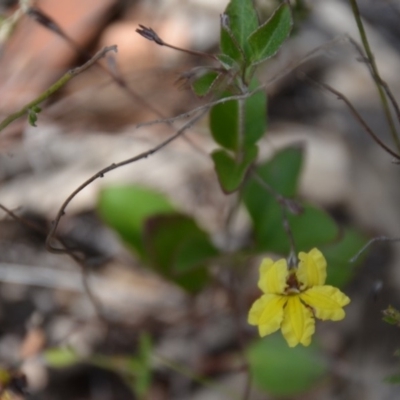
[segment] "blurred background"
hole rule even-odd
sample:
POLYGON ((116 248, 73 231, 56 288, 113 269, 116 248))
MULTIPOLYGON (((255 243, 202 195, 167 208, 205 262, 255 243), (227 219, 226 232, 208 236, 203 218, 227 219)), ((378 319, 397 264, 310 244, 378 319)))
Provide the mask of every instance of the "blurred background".
MULTIPOLYGON (((256 330, 246 324, 246 310, 259 292, 256 286, 258 260, 252 260, 241 274, 221 273, 220 284, 214 284, 194 297, 147 269, 98 215, 99 193, 112 185, 140 184, 165 194, 176 208, 193 217, 221 249, 230 252, 250 240, 248 215, 240 209, 228 236, 226 228, 236 197, 222 194, 209 155, 215 146, 209 135, 207 116, 200 120, 180 138, 150 157, 111 172, 81 191, 68 206, 57 232, 65 244, 86 254, 84 269, 67 256, 48 253, 44 244, 46 233, 65 199, 83 182, 104 167, 148 151, 172 135, 184 122, 178 120, 172 124, 137 125, 179 115, 207 102, 193 94, 181 75, 199 65, 211 65, 206 59, 156 45, 136 33, 139 24, 153 28, 164 41, 179 47, 218 54, 220 16, 227 4, 227 0, 38 0, 33 4, 58 23, 74 44, 25 15, 19 17, 8 38, 0 39, 0 114, 1 120, 36 97, 71 68, 85 62, 85 52, 92 54, 103 47, 116 44, 119 51, 101 62, 121 75, 130 91, 120 87, 103 69, 94 66, 76 77, 44 104, 35 128, 22 117, 0 134, 0 203, 23 218, 23 224, 3 212, 0 221, 0 367, 23 371, 28 379, 28 392, 13 390, 13 396, 42 399, 228 399, 235 398, 268 399, 281 398, 252 385, 246 393, 247 375, 241 352, 245 343, 256 338, 256 330), (87 281, 95 301, 89 295, 83 279, 87 281)), ((340 99, 303 79, 303 74, 328 84, 346 96, 384 142, 393 147, 378 95, 368 70, 345 35, 360 41, 348 0, 302 1, 292 35, 277 55, 260 69, 259 78, 268 93, 268 133, 260 142, 261 160, 288 144, 300 142, 305 145, 306 159, 300 182, 300 197, 326 209, 339 224, 355 227, 368 238, 384 235, 391 238, 400 237, 400 167, 373 142, 340 99)), ((400 370, 399 360, 395 353, 400 346, 399 328, 382 322, 382 311, 390 305, 400 307, 400 243, 379 242, 373 245, 351 281, 343 290, 352 298, 344 322, 318 324, 316 337, 330 371, 302 392, 284 398, 303 399, 393 399, 400 395, 400 387, 384 380, 400 370)), ((358 0, 378 69, 398 99, 400 95, 400 2, 396 0, 358 0)), ((0 2, 1 18, 10 18, 19 6, 16 0, 0 2)), ((261 15, 268 16, 279 2, 257 1, 261 15)))

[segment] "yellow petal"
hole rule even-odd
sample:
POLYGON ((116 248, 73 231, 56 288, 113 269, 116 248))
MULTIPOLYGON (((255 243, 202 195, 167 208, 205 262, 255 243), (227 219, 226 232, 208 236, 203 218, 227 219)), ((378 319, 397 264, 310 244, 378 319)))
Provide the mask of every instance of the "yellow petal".
POLYGON ((287 299, 286 297, 270 294, 264 294, 260 299, 256 300, 249 311, 248 322, 251 325, 257 325, 259 328, 259 333, 262 337, 274 332, 280 328, 283 317, 283 309, 287 299))
POLYGON ((319 286, 324 284, 326 279, 327 274, 326 269, 327 265, 326 260, 322 253, 318 249, 314 248, 308 253, 300 252, 299 255, 300 262, 296 274, 298 279, 301 284, 301 288, 303 289, 307 287, 309 288, 313 286, 319 286))
POLYGON ((282 324, 282 333, 287 342, 290 347, 294 347, 300 343, 305 346, 309 345, 311 341, 311 338, 315 331, 315 321, 311 312, 300 300, 298 294, 293 296, 289 296, 284 312, 284 316, 282 324))
POLYGON ((332 286, 325 285, 323 286, 316 286, 307 290, 300 294, 301 300, 313 308, 316 317, 323 320, 330 320, 337 321, 342 319, 345 317, 345 313, 342 307, 350 303, 350 299, 338 289, 332 286))
POLYGON ((275 294, 283 294, 286 286, 286 281, 288 274, 288 270, 287 263, 285 259, 281 259, 275 262, 271 259, 267 258, 262 261, 260 268, 260 277, 258 283, 259 288, 266 294, 270 293, 275 294))

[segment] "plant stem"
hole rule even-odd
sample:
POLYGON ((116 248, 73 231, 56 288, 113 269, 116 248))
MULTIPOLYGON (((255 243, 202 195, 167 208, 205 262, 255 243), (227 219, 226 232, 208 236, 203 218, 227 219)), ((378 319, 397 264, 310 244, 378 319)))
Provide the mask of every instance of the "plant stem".
POLYGON ((70 70, 66 73, 56 82, 49 88, 32 101, 24 106, 18 111, 10 115, 3 120, 0 124, 0 131, 1 131, 14 121, 28 113, 33 108, 39 105, 60 89, 74 77, 90 67, 106 55, 106 53, 112 50, 117 52, 117 46, 113 46, 105 47, 98 52, 89 60, 81 66, 70 70))
POLYGON ((350 0, 351 5, 352 9, 360 36, 364 50, 370 63, 373 74, 374 81, 378 91, 384 111, 390 130, 393 140, 399 152, 400 150, 400 141, 390 109, 388 101, 384 91, 380 83, 381 81, 380 75, 376 64, 374 56, 371 50, 365 30, 362 21, 358 6, 356 0, 350 0))

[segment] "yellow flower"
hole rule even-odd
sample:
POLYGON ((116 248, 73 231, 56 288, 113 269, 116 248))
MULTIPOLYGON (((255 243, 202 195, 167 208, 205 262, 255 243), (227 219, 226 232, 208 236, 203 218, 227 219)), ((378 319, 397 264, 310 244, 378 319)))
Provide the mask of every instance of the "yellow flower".
POLYGON ((258 326, 260 337, 268 335, 280 329, 289 346, 294 347, 300 343, 305 346, 309 345, 315 330, 315 317, 324 320, 338 321, 346 317, 343 307, 349 303, 350 299, 338 289, 332 286, 324 285, 326 278, 326 259, 318 249, 314 248, 308 253, 300 252, 298 268, 289 269, 285 259, 281 259, 275 262, 268 258, 264 259, 261 264, 258 285, 264 294, 253 304, 249 312, 248 324, 258 326))

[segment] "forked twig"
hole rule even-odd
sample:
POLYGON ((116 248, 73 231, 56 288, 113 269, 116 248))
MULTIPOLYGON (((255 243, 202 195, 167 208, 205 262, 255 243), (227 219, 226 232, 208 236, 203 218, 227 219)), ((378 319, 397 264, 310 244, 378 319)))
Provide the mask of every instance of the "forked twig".
POLYGON ((304 74, 303 73, 301 77, 313 84, 332 93, 345 103, 350 110, 354 117, 377 144, 389 154, 395 158, 396 160, 400 160, 400 155, 395 152, 388 147, 373 131, 366 122, 361 116, 352 104, 345 95, 331 87, 331 86, 325 83, 316 81, 309 77, 304 74))
POLYGON ((365 55, 360 45, 352 38, 348 37, 349 41, 360 55, 363 61, 365 62, 369 69, 372 77, 376 82, 378 84, 383 88, 391 103, 396 113, 397 118, 400 123, 400 109, 399 105, 387 83, 387 82, 382 79, 379 75, 375 75, 370 61, 365 55))
POLYGON ((394 142, 396 146, 398 151, 400 151, 400 139, 394 123, 390 108, 387 99, 386 94, 382 87, 380 83, 381 79, 379 71, 377 66, 375 60, 373 53, 370 47, 368 39, 362 20, 358 6, 357 0, 350 0, 350 2, 361 40, 364 49, 367 57, 369 61, 370 66, 376 87, 378 91, 381 102, 386 119, 394 142))

